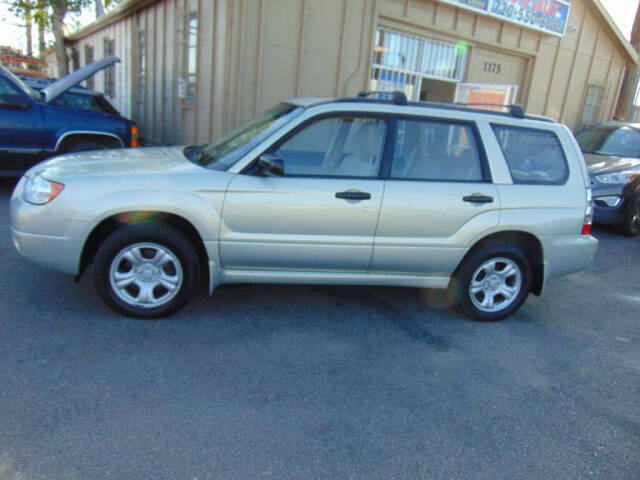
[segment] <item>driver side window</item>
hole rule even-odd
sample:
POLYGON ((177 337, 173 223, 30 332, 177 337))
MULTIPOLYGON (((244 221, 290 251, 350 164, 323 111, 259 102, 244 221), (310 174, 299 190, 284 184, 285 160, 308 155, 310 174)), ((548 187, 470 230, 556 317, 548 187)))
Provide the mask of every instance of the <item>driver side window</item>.
POLYGON ((302 129, 276 148, 274 153, 284 160, 284 175, 303 176, 377 177, 382 156, 386 133, 386 121, 380 118, 352 117, 345 116, 328 118, 316 121, 302 129))

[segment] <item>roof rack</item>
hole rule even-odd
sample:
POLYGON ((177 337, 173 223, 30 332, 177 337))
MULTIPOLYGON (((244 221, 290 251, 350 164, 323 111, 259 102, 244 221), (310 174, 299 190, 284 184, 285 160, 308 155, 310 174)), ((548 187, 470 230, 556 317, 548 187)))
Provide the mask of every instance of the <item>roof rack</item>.
POLYGON ((362 91, 358 93, 358 98, 368 98, 387 99, 391 100, 394 104, 401 105, 408 105, 408 101, 405 93, 401 91, 362 91))
POLYGON ((521 105, 514 104, 506 105, 500 104, 478 103, 455 103, 455 105, 459 105, 465 107, 495 107, 508 108, 508 113, 512 116, 518 118, 524 118, 526 117, 524 109, 521 105))
POLYGON ((355 97, 347 97, 330 100, 334 102, 346 103, 357 102, 384 103, 391 103, 403 106, 411 106, 452 110, 472 112, 476 113, 540 121, 552 123, 557 123, 553 118, 534 115, 528 115, 522 106, 514 104, 509 105, 476 103, 458 103, 427 101, 407 101, 406 95, 401 91, 362 91, 355 97), (489 110, 478 107, 503 107, 508 111, 489 110))

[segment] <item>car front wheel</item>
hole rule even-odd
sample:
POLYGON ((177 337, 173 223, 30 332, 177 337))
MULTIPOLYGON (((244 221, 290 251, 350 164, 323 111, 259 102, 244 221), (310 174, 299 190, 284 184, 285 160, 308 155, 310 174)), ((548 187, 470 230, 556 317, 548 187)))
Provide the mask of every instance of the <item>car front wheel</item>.
POLYGON ((636 236, 640 234, 640 195, 631 200, 624 223, 620 225, 620 232, 625 235, 632 236, 636 236))
POLYGON ((455 283, 461 306, 467 314, 481 321, 497 321, 515 312, 527 298, 530 287, 532 275, 529 262, 520 249, 513 245, 505 244, 485 247, 471 253, 456 275, 455 283))
POLYGON ((106 239, 99 248, 95 258, 95 280, 97 291, 106 304, 119 313, 136 318, 157 318, 167 316, 181 308, 196 291, 199 277, 199 265, 197 253, 189 240, 180 232, 168 226, 156 225, 127 226, 117 230, 106 239))

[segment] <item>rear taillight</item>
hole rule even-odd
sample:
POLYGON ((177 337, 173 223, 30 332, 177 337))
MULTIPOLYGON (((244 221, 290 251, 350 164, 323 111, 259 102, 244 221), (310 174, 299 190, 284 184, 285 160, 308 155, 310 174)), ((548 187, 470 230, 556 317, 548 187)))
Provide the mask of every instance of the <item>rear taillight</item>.
POLYGON ((587 188, 587 204, 585 213, 585 217, 583 223, 582 231, 582 235, 590 235, 592 227, 594 203, 591 188, 587 188))
POLYGON ((138 139, 139 130, 137 126, 132 124, 131 129, 131 146, 132 148, 136 148, 139 146, 138 139))

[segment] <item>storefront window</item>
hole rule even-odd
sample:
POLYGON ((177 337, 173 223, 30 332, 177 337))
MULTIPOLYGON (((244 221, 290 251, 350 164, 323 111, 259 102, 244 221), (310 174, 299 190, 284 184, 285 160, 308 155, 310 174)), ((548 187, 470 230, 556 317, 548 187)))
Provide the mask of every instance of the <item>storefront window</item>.
POLYGON ((376 40, 374 50, 372 74, 370 82, 370 89, 386 91, 400 90, 405 92, 411 99, 418 100, 421 96, 421 88, 423 79, 432 79, 450 82, 456 82, 462 80, 466 63, 468 49, 458 44, 438 41, 431 39, 406 34, 384 28, 379 28, 376 33, 376 40))
POLYGON ((472 106, 477 106, 492 110, 503 111, 505 106, 515 103, 518 90, 518 85, 480 84, 466 83, 458 85, 455 101, 472 106))

